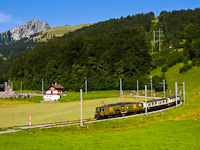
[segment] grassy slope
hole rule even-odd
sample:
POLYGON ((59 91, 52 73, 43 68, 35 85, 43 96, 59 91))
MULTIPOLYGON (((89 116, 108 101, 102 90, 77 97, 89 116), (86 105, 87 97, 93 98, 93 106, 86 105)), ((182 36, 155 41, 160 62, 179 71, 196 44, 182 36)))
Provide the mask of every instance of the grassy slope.
POLYGON ((43 34, 48 33, 50 35, 55 35, 60 36, 70 31, 72 31, 76 30, 85 26, 89 26, 91 24, 80 24, 82 25, 71 26, 73 27, 60 26, 53 28, 52 28, 48 30, 43 32, 43 34))
MULTIPOLYGON (((46 33, 51 36, 51 35, 55 35, 57 37, 63 36, 64 34, 71 31, 71 32, 81 28, 85 26, 89 26, 91 24, 80 24, 82 25, 71 26, 73 27, 67 26, 69 27, 64 26, 60 26, 52 28, 43 32, 42 31, 42 35, 39 35, 33 38, 33 39, 37 39, 40 38, 46 33)), ((41 38, 43 39, 39 39, 44 41, 48 38, 41 38)))
MULTIPOLYGON (((48 123, 65 121, 80 120, 80 103, 79 101, 63 103, 46 104, 40 103, 42 104, 33 103, 25 101, 16 101, 0 100, 0 128, 13 126, 13 114, 14 116, 14 122, 15 126, 26 125, 28 125, 28 119, 30 114, 32 117, 32 124, 41 124, 48 123)), ((103 105, 102 101, 107 104, 112 103, 116 103, 121 100, 117 97, 118 98, 108 98, 102 99, 88 100, 84 100, 83 103, 83 116, 85 119, 94 118, 95 111, 95 107, 103 105)), ((124 97, 124 102, 132 101, 135 99, 131 97, 124 97)), ((138 98, 137 101, 145 100, 144 99, 144 98, 138 98)))
MULTIPOLYGON (((197 93, 200 89, 200 82, 199 78, 200 72, 200 67, 197 67, 195 66, 191 69, 186 72, 180 74, 179 71, 180 68, 184 66, 183 64, 176 64, 176 65, 170 68, 168 68, 168 70, 165 74, 165 75, 167 79, 168 89, 173 91, 172 92, 174 93, 175 86, 175 82, 178 82, 178 89, 182 91, 182 82, 185 82, 186 86, 186 90, 188 94, 195 93, 197 93)), ((161 70, 162 67, 158 67, 150 73, 152 74, 150 75, 157 75, 161 76, 162 75, 161 70)))
POLYGON ((80 133, 68 133, 66 128, 62 128, 62 130, 56 129, 49 129, 46 131, 32 130, 32 134, 27 131, 23 131, 18 133, 14 133, 3 135, 5 136, 0 135, 0 138, 3 137, 0 142, 1 143, 6 143, 5 146, 0 145, 1 149, 53 149, 89 149, 87 150, 96 149, 120 149, 124 150, 137 149, 174 149, 200 149, 199 137, 198 139, 200 128, 198 121, 181 121, 177 122, 171 121, 169 122, 161 122, 147 126, 124 130, 119 131, 97 132, 93 132, 91 128, 78 129, 85 132, 80 133), (17 137, 17 140, 12 137, 17 137), (185 132, 186 130, 191 132, 185 132))
MULTIPOLYGON (((85 127, 81 128, 79 126, 63 127, 65 128, 40 129, 32 130, 33 134, 32 135, 26 131, 15 133, 0 135, 0 141, 1 149, 14 149, 16 144, 18 149, 28 148, 27 141, 33 141, 32 145, 36 149, 61 149, 65 148, 80 149, 141 149, 200 149, 200 111, 199 104, 200 104, 198 92, 198 87, 199 83, 198 79, 200 72, 200 68, 194 67, 190 70, 180 75, 178 71, 182 64, 178 64, 168 69, 166 75, 168 84, 170 89, 173 90, 175 80, 179 83, 179 90, 181 87, 181 82, 186 81, 186 90, 187 94, 186 103, 176 108, 176 107, 166 111, 154 114, 150 114, 147 116, 140 116, 131 118, 115 120, 107 120, 107 121, 89 124, 85 127), (18 136, 18 140, 14 139, 18 136), (15 144, 9 144, 14 142, 15 144)), ((153 75, 160 74, 160 68, 156 68, 151 74, 153 75)))

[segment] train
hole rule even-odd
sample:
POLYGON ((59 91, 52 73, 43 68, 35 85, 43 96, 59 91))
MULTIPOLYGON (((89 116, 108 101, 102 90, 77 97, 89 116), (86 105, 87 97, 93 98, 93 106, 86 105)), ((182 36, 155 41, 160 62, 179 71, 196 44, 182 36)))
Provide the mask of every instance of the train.
MULTIPOLYGON (((172 97, 168 97, 159 99, 150 100, 146 102, 148 103, 146 105, 145 101, 139 102, 124 102, 113 104, 104 105, 99 107, 96 107, 95 117, 97 120, 111 118, 124 116, 137 114, 138 113, 144 113, 147 106, 147 108, 148 112, 166 108, 169 107, 175 106, 176 104, 176 96, 170 96, 172 97)), ((177 103, 178 105, 181 101, 181 98, 178 94, 177 99, 177 103)))

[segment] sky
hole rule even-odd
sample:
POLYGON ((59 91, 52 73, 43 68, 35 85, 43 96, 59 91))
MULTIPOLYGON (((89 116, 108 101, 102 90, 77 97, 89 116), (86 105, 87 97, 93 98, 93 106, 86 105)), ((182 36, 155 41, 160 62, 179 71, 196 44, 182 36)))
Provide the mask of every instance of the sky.
POLYGON ((5 31, 10 30, 27 22, 33 19, 38 19, 43 22, 47 22, 52 28, 58 26, 70 25, 71 26, 88 23, 96 23, 102 21, 108 20, 112 18, 120 18, 121 16, 125 17, 129 15, 131 16, 137 14, 143 13, 154 12, 155 16, 158 16, 162 10, 169 11, 186 9, 191 9, 200 8, 200 0, 2 0, 0 4, 0 33, 5 31))

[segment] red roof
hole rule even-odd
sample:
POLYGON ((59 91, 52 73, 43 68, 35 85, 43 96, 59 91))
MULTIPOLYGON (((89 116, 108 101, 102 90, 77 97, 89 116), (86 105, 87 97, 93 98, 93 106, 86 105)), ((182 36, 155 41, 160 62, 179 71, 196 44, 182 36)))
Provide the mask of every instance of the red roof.
POLYGON ((57 85, 53 84, 50 86, 52 86, 57 89, 63 89, 65 88, 61 85, 57 85))
POLYGON ((49 86, 45 91, 49 90, 49 88, 54 87, 56 89, 63 89, 65 88, 61 85, 57 85, 53 84, 49 86))

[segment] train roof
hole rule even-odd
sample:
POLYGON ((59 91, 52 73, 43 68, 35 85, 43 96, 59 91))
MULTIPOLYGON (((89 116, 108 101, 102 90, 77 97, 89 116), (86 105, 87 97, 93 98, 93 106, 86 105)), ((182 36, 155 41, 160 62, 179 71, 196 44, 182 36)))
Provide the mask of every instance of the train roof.
MULTIPOLYGON (((176 95, 174 95, 172 96, 167 98, 175 98, 176 96, 176 95)), ((178 96, 176 97, 180 97, 180 95, 177 95, 178 96)))
MULTIPOLYGON (((165 100, 168 98, 171 98, 169 99, 174 98, 176 97, 175 95, 173 96, 164 98, 151 100, 147 101, 148 102, 153 102, 165 100)), ((178 94, 177 97, 178 97, 180 97, 178 94)), ((141 101, 144 102, 146 101, 141 101)))
MULTIPOLYGON (((146 102, 153 102, 165 100, 168 98, 164 98, 160 99, 149 100, 146 102)), ((144 102, 146 101, 141 101, 144 102)))
MULTIPOLYGON (((119 106, 131 104, 140 104, 140 102, 121 102, 123 103, 110 104, 102 106, 99 106, 102 107, 106 107, 119 106)), ((99 108, 99 107, 98 107, 98 108, 99 108)))

